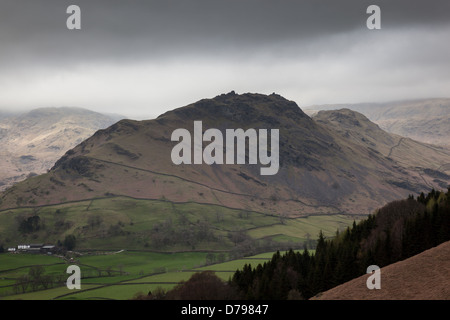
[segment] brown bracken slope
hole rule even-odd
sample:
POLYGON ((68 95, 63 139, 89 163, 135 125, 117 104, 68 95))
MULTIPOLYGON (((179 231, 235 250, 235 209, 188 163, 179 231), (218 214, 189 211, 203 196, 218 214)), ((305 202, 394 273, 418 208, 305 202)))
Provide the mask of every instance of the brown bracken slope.
POLYGON ((370 273, 355 279, 322 293, 321 293, 311 299, 316 300, 450 300, 450 242, 446 242, 438 246, 425 251, 417 255, 399 262, 392 264, 381 269, 381 289, 368 289, 366 285, 366 280, 370 277, 370 273))

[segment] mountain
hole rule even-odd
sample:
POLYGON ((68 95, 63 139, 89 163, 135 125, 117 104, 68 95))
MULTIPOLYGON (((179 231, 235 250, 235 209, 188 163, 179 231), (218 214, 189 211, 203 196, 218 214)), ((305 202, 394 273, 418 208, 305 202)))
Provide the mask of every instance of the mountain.
MULTIPOLYGON (((384 131, 376 124, 372 122, 364 115, 349 109, 320 111, 313 116, 313 119, 319 123, 331 128, 336 132, 340 134, 343 138, 394 161, 402 167, 407 169, 410 175, 423 180, 430 190, 437 185, 441 189, 446 189, 450 182, 450 164, 448 161, 450 154, 450 149, 417 141, 384 131)), ((398 184, 408 184, 409 180, 395 182, 398 184)))
MULTIPOLYGON (((311 119, 295 103, 275 94, 237 94, 233 92, 204 100, 167 112, 155 119, 142 121, 122 120, 105 129, 99 131, 69 151, 59 159, 48 173, 28 179, 11 187, 0 196, 1 209, 47 205, 108 197, 124 196, 140 199, 156 199, 177 203, 197 203, 258 212, 270 215, 292 218, 311 215, 350 214, 367 214, 389 201, 420 193, 448 181, 447 173, 439 171, 440 166, 450 163, 449 151, 434 149, 428 145, 402 141, 377 129, 375 136, 349 137, 333 124, 311 119), (260 175, 260 165, 238 164, 185 164, 177 165, 172 162, 171 151, 179 143, 171 140, 172 132, 179 128, 194 132, 194 121, 202 120, 202 130, 214 128, 223 132, 227 129, 279 129, 279 172, 274 175, 260 175), (433 155, 433 161, 426 162, 424 154, 418 158, 413 155, 423 153, 433 155), (378 146, 373 146, 378 139, 385 139, 378 146)), ((374 127, 367 119, 358 119, 359 114, 348 115, 346 125, 358 128, 358 134, 365 135, 367 131, 359 130, 361 126, 374 127)))
POLYGON ((62 107, 64 108, 38 108, 22 114, 6 113, 0 114, 0 190, 3 190, 15 183, 33 175, 45 173, 66 152, 89 137, 99 129, 105 128, 118 121, 118 117, 106 115, 80 108, 62 107))
POLYGON ((450 146, 450 98, 435 98, 433 99, 427 99, 400 101, 381 103, 338 104, 319 105, 308 107, 306 112, 311 115, 315 114, 318 110, 326 110, 347 108, 362 113, 372 121, 379 125, 383 130, 419 141, 427 143, 445 146, 450 146))
POLYGON ((359 277, 320 294, 312 298, 315 300, 447 300, 450 296, 450 289, 448 285, 448 275, 450 271, 450 242, 444 243, 425 251, 410 258, 403 260, 380 269, 380 280, 381 288, 369 290, 366 285, 369 274, 359 277))

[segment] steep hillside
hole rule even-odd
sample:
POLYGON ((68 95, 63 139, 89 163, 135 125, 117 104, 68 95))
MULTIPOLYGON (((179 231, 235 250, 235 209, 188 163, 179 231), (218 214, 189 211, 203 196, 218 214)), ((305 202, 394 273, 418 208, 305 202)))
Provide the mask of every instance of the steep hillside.
MULTIPOLYGON (((189 105, 166 113, 153 120, 139 121, 123 120, 104 130, 100 130, 64 155, 47 174, 31 178, 9 189, 1 195, 1 209, 25 206, 37 206, 88 199, 122 195, 144 199, 160 199, 175 202, 193 202, 254 211, 278 216, 295 217, 310 215, 343 213, 350 214, 367 214, 388 201, 405 197, 409 194, 428 190, 430 184, 438 187, 439 183, 426 181, 415 171, 410 169, 415 163, 410 163, 406 166, 388 155, 344 136, 331 126, 311 120, 295 103, 277 95, 245 94, 239 95, 233 92, 210 99, 204 99, 189 105), (171 159, 171 150, 178 143, 170 140, 174 129, 185 128, 192 133, 195 120, 203 121, 203 131, 209 128, 217 128, 223 132, 227 129, 279 129, 280 142, 279 149, 280 169, 276 175, 260 175, 261 164, 253 165, 245 164, 223 165, 189 164, 175 165, 171 159)), ((429 170, 436 170, 437 166, 450 162, 445 154, 429 165, 429 170)), ((412 154, 418 150, 409 150, 412 154)))
MULTIPOLYGON (((450 163, 447 162, 450 157, 450 149, 417 141, 384 131, 379 126, 372 122, 365 116, 349 109, 339 109, 341 110, 320 111, 312 117, 313 119, 320 123, 332 128, 344 138, 395 161, 400 166, 409 170, 410 174, 420 178, 430 189, 437 185, 442 189, 446 189, 450 182, 450 163)), ((395 182, 401 184, 401 183, 408 184, 410 179, 402 181, 395 182)))
POLYGON ((449 272, 450 274, 450 242, 446 242, 438 246, 423 252, 417 255, 399 262, 386 266, 380 270, 381 289, 368 290, 366 282, 370 274, 365 275, 345 283, 316 296, 312 299, 319 300, 446 300, 450 299, 449 272))
POLYGON ((26 179, 28 176, 45 173, 64 153, 92 135, 95 131, 108 127, 119 119, 115 117, 104 115, 84 109, 68 107, 64 108, 45 108, 37 109, 21 114, 6 113, 0 116, 0 190, 4 190, 16 182, 26 179))

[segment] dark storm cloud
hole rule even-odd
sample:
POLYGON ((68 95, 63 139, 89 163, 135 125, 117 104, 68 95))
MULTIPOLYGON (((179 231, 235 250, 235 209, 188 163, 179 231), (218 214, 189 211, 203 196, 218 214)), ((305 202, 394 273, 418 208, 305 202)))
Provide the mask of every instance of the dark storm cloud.
MULTIPOLYGON (((19 1, 6 0, 0 4, 0 36, 3 59, 27 58, 29 62, 38 61, 56 62, 61 61, 101 59, 136 59, 161 56, 176 57, 185 54, 234 54, 251 53, 271 46, 287 43, 302 45, 321 37, 357 30, 365 31, 366 9, 373 1, 357 1, 313 0, 308 1, 226 0, 217 1, 211 0, 110 1, 79 1, 19 1), (73 33, 64 27, 68 16, 65 11, 70 4, 80 5, 82 12, 82 30, 73 33)), ((449 22, 450 1, 374 1, 382 8, 383 28, 409 27, 420 24, 431 26, 449 22)))
POLYGON ((0 108, 11 106, 15 108, 55 105, 74 105, 118 112, 127 104, 127 110, 140 110, 150 106, 154 115, 198 99, 233 90, 240 92, 280 93, 290 99, 311 104, 350 102, 447 95, 450 85, 450 76, 448 35, 450 31, 450 1, 384 0, 310 0, 306 1, 284 0, 127 0, 0 0, 0 108), (372 4, 380 5, 382 29, 374 31, 366 28, 367 7, 372 4), (81 7, 81 30, 66 29, 67 6, 75 4, 81 7))

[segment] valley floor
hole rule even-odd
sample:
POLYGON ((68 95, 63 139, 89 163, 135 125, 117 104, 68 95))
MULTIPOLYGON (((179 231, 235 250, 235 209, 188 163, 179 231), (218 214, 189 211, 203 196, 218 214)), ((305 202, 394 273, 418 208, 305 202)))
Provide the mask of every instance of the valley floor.
POLYGON ((28 272, 32 267, 40 265, 44 267, 46 275, 60 275, 64 283, 69 275, 64 272, 70 264, 58 257, 32 254, 1 254, 0 259, 1 263, 0 278, 0 300, 103 300, 107 299, 122 300, 130 299, 139 294, 145 294, 158 288, 171 289, 181 281, 186 281, 195 273, 207 270, 212 271, 222 280, 227 281, 237 269, 241 269, 246 264, 256 265, 272 259, 273 252, 253 256, 215 264, 204 265, 212 256, 205 252, 173 253, 156 253, 129 251, 96 255, 86 255, 73 262, 80 266, 82 277, 80 290, 70 290, 64 285, 46 289, 40 287, 34 292, 29 284, 22 293, 23 287, 17 285, 17 279, 28 272))

